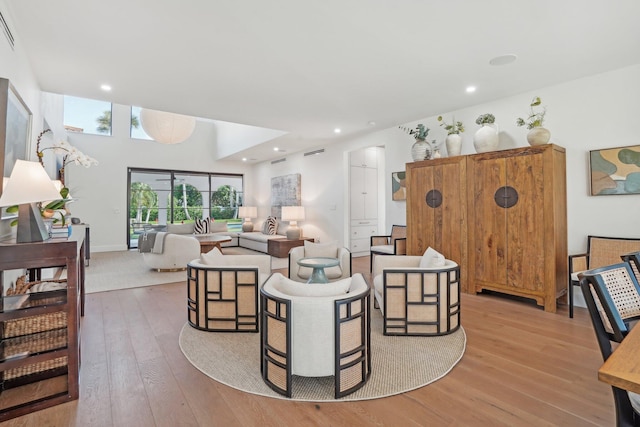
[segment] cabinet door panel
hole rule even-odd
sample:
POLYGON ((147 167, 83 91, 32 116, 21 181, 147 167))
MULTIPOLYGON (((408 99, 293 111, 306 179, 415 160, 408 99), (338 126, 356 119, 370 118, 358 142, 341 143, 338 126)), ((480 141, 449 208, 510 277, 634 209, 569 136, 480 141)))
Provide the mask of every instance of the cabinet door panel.
POLYGON ((364 197, 365 177, 364 168, 351 166, 350 171, 350 211, 351 219, 365 219, 365 214, 364 197))
POLYGON ((364 210, 363 214, 365 218, 369 219, 373 218, 377 218, 378 189, 378 182, 377 169, 366 168, 362 168, 364 171, 364 185, 363 190, 364 194, 363 205, 364 210))
MULTIPOLYGON (((545 248, 547 244, 544 239, 545 224, 551 224, 552 218, 545 219, 544 212, 545 200, 543 154, 535 154, 518 156, 507 159, 508 179, 508 185, 514 188, 518 193, 518 203, 511 208, 506 209, 509 238, 507 265, 507 286, 537 292, 542 294, 544 290, 545 276, 545 248)), ((553 245, 552 241, 547 243, 553 245)))
POLYGON ((472 168, 472 196, 469 209, 473 210, 474 223, 471 227, 471 244, 472 252, 471 257, 473 276, 471 280, 476 281, 476 288, 481 288, 480 282, 487 282, 504 286, 506 282, 505 271, 507 260, 506 210, 496 204, 494 197, 497 189, 506 185, 506 161, 502 158, 476 159, 472 168))

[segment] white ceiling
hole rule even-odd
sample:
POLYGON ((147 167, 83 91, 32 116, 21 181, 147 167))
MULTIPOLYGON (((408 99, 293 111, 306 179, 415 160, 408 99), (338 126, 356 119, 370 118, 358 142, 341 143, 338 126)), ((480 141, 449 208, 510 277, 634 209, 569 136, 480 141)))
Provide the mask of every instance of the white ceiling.
MULTIPOLYGON (((467 0, 111 0, 8 0, 9 13, 16 42, 24 45, 42 90, 272 129, 288 133, 227 157, 233 161, 245 156, 259 161, 283 156, 272 149, 274 145, 293 152, 550 85, 640 63, 640 0, 467 0), (502 66, 489 66, 489 59, 504 54, 517 54, 517 62, 502 66), (109 94, 98 88, 105 82, 114 88, 109 94), (478 86, 475 94, 464 93, 467 85, 478 86), (343 129, 340 135, 333 134, 336 127, 343 129)), ((241 149, 247 141, 238 141, 241 149)))

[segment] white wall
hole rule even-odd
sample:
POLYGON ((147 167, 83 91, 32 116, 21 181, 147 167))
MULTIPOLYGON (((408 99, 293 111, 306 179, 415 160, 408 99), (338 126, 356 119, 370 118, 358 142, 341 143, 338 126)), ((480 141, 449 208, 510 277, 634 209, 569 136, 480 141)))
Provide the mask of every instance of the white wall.
MULTIPOLYGON (((105 136, 68 133, 68 140, 75 147, 99 161, 99 165, 86 168, 69 164, 65 169, 65 184, 70 188, 71 194, 79 200, 71 205, 72 214, 91 226, 91 250, 97 252, 104 251, 125 250, 127 238, 127 171, 128 167, 226 173, 248 173, 248 168, 241 164, 214 161, 216 136, 214 123, 206 121, 198 121, 193 135, 183 143, 171 145, 162 144, 152 141, 129 138, 130 106, 114 104, 112 114, 112 137, 105 136)), ((254 192, 249 182, 245 178, 245 191, 248 196, 247 203, 253 203, 252 196, 254 192)))
MULTIPOLYGON (((589 196, 588 159, 589 150, 640 144, 635 128, 640 111, 640 65, 626 68, 545 88, 451 112, 443 112, 446 121, 451 121, 451 115, 465 123, 466 131, 463 135, 462 154, 474 154, 473 135, 479 127, 474 120, 482 113, 493 113, 500 130, 500 149, 504 149, 526 146, 526 128, 515 126, 516 117, 526 116, 531 98, 539 95, 547 109, 545 126, 551 130, 552 142, 564 147, 567 153, 568 233, 569 253, 577 253, 586 250, 586 238, 587 234, 640 237, 640 229, 636 226, 640 213, 640 195, 589 196)), ((306 233, 312 236, 344 242, 348 207, 346 191, 348 180, 346 152, 373 145, 385 147, 384 173, 387 178, 382 198, 386 201, 384 229, 390 229, 391 224, 406 224, 406 202, 391 202, 391 172, 403 170, 406 162, 411 162, 410 148, 414 138, 394 127, 368 135, 324 146, 327 151, 320 155, 303 158, 301 154, 288 155, 286 162, 274 165, 265 162, 255 166, 254 187, 260 196, 261 216, 266 216, 270 198, 270 178, 290 173, 302 173, 302 203, 307 207, 307 219, 303 224, 306 233), (329 211, 329 206, 335 202, 337 211, 329 211)), ((419 122, 432 129, 428 138, 442 142, 447 135, 433 116, 407 124, 412 127, 419 122)), ((446 157, 446 149, 443 144, 442 152, 446 157)))

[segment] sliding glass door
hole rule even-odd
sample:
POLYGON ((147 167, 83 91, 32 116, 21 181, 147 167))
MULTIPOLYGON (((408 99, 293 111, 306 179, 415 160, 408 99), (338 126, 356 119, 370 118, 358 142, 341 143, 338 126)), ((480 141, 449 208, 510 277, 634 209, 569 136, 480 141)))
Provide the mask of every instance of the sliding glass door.
POLYGON ((209 217, 219 221, 227 222, 230 229, 241 229, 241 220, 237 216, 238 207, 243 203, 243 175, 216 174, 193 172, 128 168, 128 207, 127 242, 128 248, 137 248, 139 236, 146 231, 154 229, 160 231, 165 230, 168 223, 188 223, 200 219, 209 217))

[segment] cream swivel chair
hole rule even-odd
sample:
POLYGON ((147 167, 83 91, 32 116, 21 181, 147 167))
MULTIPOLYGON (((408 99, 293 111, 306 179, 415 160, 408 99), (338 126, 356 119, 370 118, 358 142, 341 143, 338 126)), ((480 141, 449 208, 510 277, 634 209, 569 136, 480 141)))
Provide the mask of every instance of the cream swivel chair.
POLYGON ((384 235, 370 236, 370 271, 373 271, 373 264, 375 255, 406 255, 406 245, 407 227, 403 225, 393 225, 390 235, 384 235))
POLYGON ((361 274, 332 283, 309 285, 291 280, 275 272, 264 285, 261 291, 261 370, 264 382, 278 393, 292 397, 292 376, 319 377, 334 376, 336 399, 345 396, 362 387, 368 381, 371 370, 370 335, 370 288, 361 274))
POLYGON ((168 233, 162 233, 164 236, 162 246, 162 251, 158 250, 154 252, 142 252, 144 262, 149 268, 161 271, 172 271, 185 270, 187 267, 187 263, 193 259, 198 257, 200 253, 200 243, 192 236, 187 236, 168 233))
POLYGON ((339 259, 339 266, 325 268, 325 274, 330 282, 347 278, 351 276, 352 268, 352 253, 346 248, 342 247, 338 247, 336 242, 322 243, 317 243, 305 241, 304 246, 295 247, 290 250, 289 255, 289 260, 288 277, 293 280, 301 282, 307 282, 312 273, 312 269, 308 267, 303 267, 298 265, 297 261, 303 258, 310 257, 326 257, 339 259))
POLYGON ((406 335, 425 336, 444 335, 456 331, 460 326, 460 268, 454 261, 448 260, 430 248, 421 256, 397 256, 381 255, 376 257, 373 276, 374 293, 376 304, 381 310, 383 315, 383 335, 406 335), (439 262, 432 261, 436 256, 439 262))
POLYGON ((224 255, 216 248, 187 264, 187 294, 188 320, 190 325, 198 329, 209 331, 227 331, 258 332, 258 316, 259 312, 258 297, 259 290, 271 273, 271 257, 267 255, 224 255))

